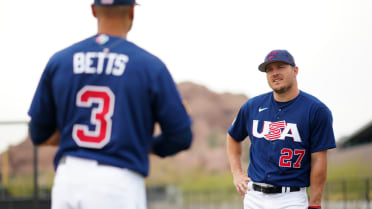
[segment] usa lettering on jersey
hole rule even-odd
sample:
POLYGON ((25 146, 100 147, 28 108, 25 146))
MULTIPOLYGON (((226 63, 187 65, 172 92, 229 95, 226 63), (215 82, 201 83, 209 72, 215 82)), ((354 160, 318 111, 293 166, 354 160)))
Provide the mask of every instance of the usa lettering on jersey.
POLYGON ((129 61, 129 57, 124 54, 111 53, 99 52, 78 52, 73 55, 73 70, 74 74, 80 74, 84 73, 89 74, 100 74, 104 73, 107 75, 121 76, 124 72, 126 65, 129 61), (106 67, 105 65, 106 62, 106 67))
POLYGON ((291 123, 286 123, 285 120, 276 122, 264 121, 263 124, 262 130, 259 134, 258 129, 259 120, 253 120, 252 133, 256 138, 263 138, 267 140, 283 140, 287 137, 291 137, 295 142, 302 142, 302 140, 297 127, 297 124, 291 123))

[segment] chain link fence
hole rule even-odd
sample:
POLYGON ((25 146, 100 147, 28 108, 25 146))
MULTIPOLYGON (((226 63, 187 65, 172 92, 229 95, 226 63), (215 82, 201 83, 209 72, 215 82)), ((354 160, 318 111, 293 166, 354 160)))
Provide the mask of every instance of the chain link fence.
MULTIPOLYGON (((167 192, 165 188, 163 191, 163 198, 153 199, 151 197, 151 192, 149 195, 149 209, 169 209, 173 208, 182 209, 243 209, 243 200, 237 193, 235 190, 200 192, 196 191, 182 192, 167 192)), ((371 200, 372 196, 372 177, 367 178, 327 181, 323 195, 322 208, 327 209, 372 209, 372 204, 371 200)))

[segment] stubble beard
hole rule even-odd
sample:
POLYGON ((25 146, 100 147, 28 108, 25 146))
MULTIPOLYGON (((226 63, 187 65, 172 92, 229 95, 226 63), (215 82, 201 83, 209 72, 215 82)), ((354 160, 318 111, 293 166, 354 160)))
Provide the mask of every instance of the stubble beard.
POLYGON ((272 88, 275 93, 278 94, 285 94, 286 92, 290 92, 289 91, 292 87, 293 85, 291 84, 286 85, 288 86, 284 86, 277 89, 273 88, 272 88))

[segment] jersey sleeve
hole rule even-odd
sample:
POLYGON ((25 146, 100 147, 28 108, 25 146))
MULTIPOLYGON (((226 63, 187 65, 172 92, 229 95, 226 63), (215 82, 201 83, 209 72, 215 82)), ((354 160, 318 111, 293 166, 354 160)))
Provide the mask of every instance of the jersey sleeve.
POLYGON ((180 151, 188 149, 191 145, 192 141, 192 131, 190 127, 188 127, 188 128, 168 135, 162 134, 161 134, 154 138, 154 143, 152 149, 154 154, 159 155, 157 156, 164 157, 169 156, 177 153, 180 151))
POLYGON ((237 141, 243 141, 248 135, 247 129, 246 128, 246 124, 248 116, 247 113, 246 108, 247 110, 247 104, 246 104, 242 106, 238 113, 238 114, 230 127, 228 131, 229 135, 234 139, 237 141))
POLYGON ((153 96, 153 105, 155 117, 156 120, 160 125, 163 133, 170 134, 179 131, 191 126, 191 120, 187 113, 182 101, 181 97, 173 80, 169 72, 164 64, 162 64, 160 69, 156 75, 155 79, 152 86, 153 96))
POLYGON ((52 66, 51 61, 49 61, 42 75, 35 93, 28 113, 32 120, 40 124, 44 124, 50 126, 56 126, 56 110, 54 101, 53 96, 51 80, 52 80, 51 76, 51 72, 52 66))
POLYGON ((310 138, 311 142, 311 153, 334 148, 336 147, 335 139, 332 125, 333 123, 332 115, 329 109, 325 107, 320 107, 315 113, 313 119, 311 123, 311 134, 310 138))

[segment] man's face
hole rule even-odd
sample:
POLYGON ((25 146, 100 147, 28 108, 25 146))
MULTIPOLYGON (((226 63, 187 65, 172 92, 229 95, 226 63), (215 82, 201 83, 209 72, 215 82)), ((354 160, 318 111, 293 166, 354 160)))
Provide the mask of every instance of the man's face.
POLYGON ((275 62, 270 64, 266 67, 266 73, 269 86, 273 89, 274 92, 279 94, 283 94, 287 92, 292 88, 296 81, 296 77, 299 69, 283 62, 275 62))

